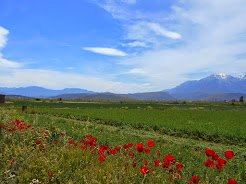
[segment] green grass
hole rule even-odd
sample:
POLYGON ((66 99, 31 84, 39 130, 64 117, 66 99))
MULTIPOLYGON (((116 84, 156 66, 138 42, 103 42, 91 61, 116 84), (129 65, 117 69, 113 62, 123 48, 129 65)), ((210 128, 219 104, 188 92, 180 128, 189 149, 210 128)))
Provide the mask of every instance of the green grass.
POLYGON ((182 137, 187 137, 191 138, 224 143, 229 144, 245 145, 246 141, 246 113, 243 111, 232 111, 188 110, 154 110, 156 109, 148 110, 137 110, 131 109, 127 110, 119 109, 37 109, 28 111, 30 113, 35 113, 53 115, 67 118, 83 120, 115 126, 128 126, 136 129, 153 130, 159 133, 182 137))
POLYGON ((177 175, 166 172, 161 168, 154 166, 152 162, 155 159, 161 160, 169 154, 173 155, 177 161, 183 164, 182 174, 184 178, 180 180, 176 178, 174 183, 186 183, 193 175, 197 175, 200 179, 206 183, 227 183, 229 178, 235 179, 240 183, 246 183, 245 168, 246 170, 245 157, 245 148, 241 148, 237 146, 227 146, 210 142, 193 140, 188 138, 177 138, 170 136, 160 134, 152 130, 137 130, 127 126, 121 127, 116 127, 93 122, 87 122, 56 117, 51 114, 44 115, 20 113, 11 109, 0 109, 0 125, 5 124, 11 118, 23 120, 28 124, 32 124, 35 129, 20 133, 1 130, 0 139, 0 183, 30 183, 33 179, 37 179, 42 183, 170 183, 170 176, 177 177, 177 175), (78 143, 86 133, 98 138, 98 145, 106 144, 112 148, 116 146, 122 146, 130 142, 136 144, 142 142, 145 146, 148 140, 154 140, 157 144, 151 148, 151 154, 138 154, 134 148, 131 149, 136 153, 135 160, 138 164, 138 168, 135 171, 130 165, 133 160, 120 155, 112 156, 107 156, 106 162, 98 162, 98 156, 73 147, 69 148, 67 143, 70 139, 78 143), (215 168, 205 168, 204 163, 208 158, 204 153, 204 149, 213 149, 223 158, 223 151, 232 150, 237 154, 220 172, 215 168), (143 165, 143 160, 150 161, 149 168, 153 168, 155 172, 148 175, 141 174, 139 170, 143 165), (47 141, 39 132, 46 129, 50 132, 47 141), (36 140, 41 140, 45 147, 44 151, 35 145, 36 140), (61 132, 65 133, 66 137, 58 137, 61 132), (15 162, 11 165, 8 161, 14 158, 15 162), (59 140, 57 145, 52 144, 54 140, 59 140), (157 151, 161 153, 161 158, 156 156, 157 151), (54 174, 52 178, 47 175, 51 172, 54 174), (16 177, 10 178, 12 172, 16 177), (129 167, 124 165, 129 162, 129 167), (51 129, 56 126, 56 130, 51 129))
POLYGON ((147 102, 149 101, 125 102, 122 103, 118 102, 84 102, 82 103, 78 101, 64 101, 63 103, 59 103, 55 101, 51 104, 49 100, 38 101, 28 100, 14 100, 13 99, 12 104, 0 104, 0 106, 13 106, 13 105, 17 107, 26 106, 29 108, 68 108, 91 109, 101 109, 110 108, 117 109, 126 108, 126 107, 130 109, 147 109, 150 107, 156 109, 182 109, 203 108, 209 110, 246 110, 246 104, 239 103, 235 103, 235 105, 232 105, 231 102, 186 102, 185 104, 182 102, 147 102))

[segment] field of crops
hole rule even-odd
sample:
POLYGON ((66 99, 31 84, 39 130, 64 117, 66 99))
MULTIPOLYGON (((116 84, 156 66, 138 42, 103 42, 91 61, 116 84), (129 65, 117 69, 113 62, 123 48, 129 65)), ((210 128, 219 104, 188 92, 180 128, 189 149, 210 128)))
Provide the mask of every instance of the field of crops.
POLYGON ((131 109, 127 110, 121 109, 54 109, 38 109, 29 111, 35 113, 53 115, 68 118, 84 120, 115 126, 129 126, 138 129, 153 130, 162 134, 166 134, 181 137, 186 137, 224 143, 231 144, 246 145, 246 111, 226 111, 192 110, 157 110, 153 109, 149 110, 137 110, 131 109))
POLYGON ((246 112, 243 105, 238 105, 235 110, 215 110, 227 106, 208 103, 201 107, 190 104, 188 108, 180 108, 181 104, 167 104, 157 103, 155 108, 153 104, 141 103, 124 104, 116 103, 74 103, 68 108, 68 103, 53 103, 15 101, 14 104, 5 104, 0 110, 0 183, 123 183, 212 183, 246 183, 246 154, 245 150, 246 138, 246 112), (28 109, 21 113, 21 105, 27 105, 28 109), (166 106, 168 108, 159 108, 158 105, 166 106))
POLYGON ((58 101, 52 101, 52 103, 48 100, 39 101, 29 100, 13 100, 12 103, 6 104, 3 105, 8 106, 26 106, 30 108, 68 108, 91 109, 103 109, 107 108, 120 109, 124 108, 133 109, 147 109, 151 108, 156 109, 192 109, 196 108, 198 109, 200 108, 210 110, 246 110, 246 104, 241 104, 243 103, 236 102, 232 104, 231 102, 161 102, 163 101, 157 102, 142 101, 134 102, 99 102, 90 102, 68 101, 63 101, 63 103, 59 103, 58 101))
POLYGON ((130 127, 122 129, 121 127, 114 127, 95 123, 72 120, 46 115, 29 114, 21 113, 13 109, 0 109, 0 124, 1 128, 0 151, 0 183, 123 183, 188 183, 246 183, 246 178, 245 171, 246 167, 245 160, 245 148, 238 147, 180 138, 180 139, 158 134, 152 131, 139 130, 135 130, 130 127), (220 157, 215 159, 215 153, 220 157))

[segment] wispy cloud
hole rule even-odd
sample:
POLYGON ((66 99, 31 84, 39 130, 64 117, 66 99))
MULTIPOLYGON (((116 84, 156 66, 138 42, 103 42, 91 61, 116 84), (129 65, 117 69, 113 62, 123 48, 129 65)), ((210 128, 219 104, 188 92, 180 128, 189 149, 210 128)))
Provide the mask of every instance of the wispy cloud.
POLYGON ((144 23, 142 24, 150 28, 150 30, 154 31, 155 33, 156 34, 162 36, 168 37, 174 39, 180 39, 181 37, 182 36, 178 33, 170 31, 161 26, 160 24, 156 23, 144 23))
MULTIPOLYGON (((17 68, 21 66, 22 65, 16 62, 10 61, 6 59, 4 59, 2 53, 0 52, 0 67, 3 68, 17 68)), ((5 47, 5 46, 7 42, 7 36, 9 33, 10 32, 6 29, 0 26, 0 50, 4 47, 5 47)))
POLYGON ((126 73, 130 74, 145 74, 146 73, 143 69, 133 68, 135 69, 132 69, 126 73))
POLYGON ((6 45, 7 41, 7 36, 9 33, 10 32, 6 29, 0 26, 0 49, 4 47, 6 45))
POLYGON ((113 48, 99 47, 83 47, 83 49, 89 51, 100 54, 112 56, 125 56, 128 54, 124 52, 113 48))
POLYGON ((148 46, 145 42, 135 41, 133 42, 125 43, 121 43, 122 46, 135 47, 148 47, 148 46))
POLYGON ((140 21, 141 22, 136 22, 127 26, 126 25, 127 32, 126 39, 134 39, 143 42, 148 42, 154 44, 159 44, 163 42, 164 41, 159 39, 163 39, 167 38, 176 39, 181 39, 181 35, 179 33, 172 31, 168 30, 159 24, 150 22, 140 21))
POLYGON ((77 88, 81 88, 98 92, 104 92, 108 91, 118 93, 127 93, 132 92, 130 93, 145 91, 153 91, 153 87, 145 84, 130 83, 118 82, 109 81, 102 78, 95 77, 79 74, 69 73, 50 70, 32 69, 13 69, 5 70, 8 74, 3 73, 0 67, 0 86, 9 87, 16 87, 33 86, 31 85, 45 87, 51 89, 77 88))
MULTIPOLYGON (((132 39, 140 40, 145 42, 160 43, 156 49, 149 49, 139 55, 119 61, 119 63, 143 70, 146 73, 139 73, 139 78, 149 81, 152 85, 156 85, 163 89, 173 87, 185 81, 190 79, 188 74, 193 73, 202 73, 198 77, 204 77, 203 73, 225 73, 235 75, 245 72, 246 62, 245 52, 246 46, 246 24, 242 21, 246 11, 246 5, 243 0, 227 1, 217 0, 219 1, 207 0, 201 1, 183 0, 173 6, 173 11, 169 16, 168 26, 179 33, 178 34, 168 34, 155 24, 143 22, 131 25, 128 30, 127 38, 132 39), (173 38, 179 38, 178 35, 182 35, 182 39, 175 39, 179 42, 174 42, 170 45, 166 44, 167 40, 158 40, 154 35, 150 33, 149 29, 155 33, 165 36, 169 36, 173 38)), ((164 22, 158 24, 161 26, 167 24, 164 22)))
POLYGON ((137 0, 119 0, 117 1, 129 4, 135 4, 137 0))

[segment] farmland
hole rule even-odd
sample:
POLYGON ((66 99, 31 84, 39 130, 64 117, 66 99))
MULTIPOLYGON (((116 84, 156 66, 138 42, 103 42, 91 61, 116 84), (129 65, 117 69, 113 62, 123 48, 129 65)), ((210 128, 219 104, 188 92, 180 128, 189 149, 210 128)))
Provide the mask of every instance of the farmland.
POLYGON ((227 183, 229 179, 233 179, 240 183, 246 183, 245 169, 246 169, 245 155, 246 131, 246 114, 241 104, 232 109, 229 105, 221 104, 204 103, 203 107, 199 104, 188 104, 184 105, 166 104, 128 103, 130 104, 109 103, 84 103, 80 106, 76 103, 71 103, 74 106, 68 106, 69 103, 57 103, 59 107, 51 103, 35 102, 26 102, 20 101, 13 104, 7 104, 0 108, 0 125, 6 127, 1 129, 1 155, 0 183, 31 183, 36 178, 42 183, 186 183, 190 180, 194 183, 191 176, 198 176, 201 183, 227 183), (80 140, 86 140, 85 135, 91 135, 96 138, 98 146, 107 145, 111 149, 118 146, 122 149, 115 154, 105 154, 105 159, 98 154, 91 154, 96 147, 86 145, 80 140), (211 148, 222 158, 228 162, 220 171, 215 167, 206 167, 203 163, 209 159, 203 151, 211 148), (11 126, 16 125, 15 119, 21 120, 35 129, 8 131, 11 126), (169 155, 173 155, 177 163, 167 167, 155 165, 154 160, 159 161, 164 164, 162 160, 169 155), (150 153, 137 151, 136 146, 141 143, 150 150, 150 153), (224 152, 229 150, 235 152, 234 158, 230 159, 225 158, 224 152), (178 162, 184 166, 179 172, 170 172, 170 169, 175 169, 178 162), (21 112, 21 104, 28 105, 28 110, 21 112), (135 145, 124 150, 124 144, 133 143, 135 145), (141 168, 149 167, 148 173, 143 174, 141 168), (154 141, 155 145, 151 147, 147 146, 148 141, 154 141), (123 156, 131 154, 135 153, 134 157, 123 156), (87 149, 80 149, 84 144, 87 149), (136 161, 136 167, 131 166, 136 161), (158 108, 165 105, 167 108, 158 108))

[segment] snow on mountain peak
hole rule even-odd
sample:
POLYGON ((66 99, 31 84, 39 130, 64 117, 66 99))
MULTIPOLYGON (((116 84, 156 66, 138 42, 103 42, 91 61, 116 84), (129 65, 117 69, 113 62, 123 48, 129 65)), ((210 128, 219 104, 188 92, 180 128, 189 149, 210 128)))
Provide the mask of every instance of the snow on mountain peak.
POLYGON ((224 79, 224 80, 228 78, 229 75, 223 74, 224 73, 220 73, 212 75, 218 79, 224 79))
POLYGON ((241 79, 239 80, 243 80, 246 79, 246 75, 244 74, 240 75, 235 78, 241 79))

